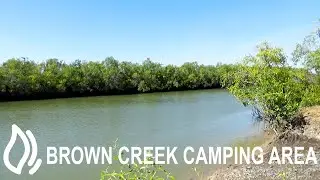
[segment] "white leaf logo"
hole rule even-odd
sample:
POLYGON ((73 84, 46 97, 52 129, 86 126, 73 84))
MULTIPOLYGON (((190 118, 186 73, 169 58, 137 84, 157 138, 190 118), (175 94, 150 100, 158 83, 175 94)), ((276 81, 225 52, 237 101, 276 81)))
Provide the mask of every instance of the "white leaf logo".
POLYGON ((11 138, 9 142, 4 151, 3 158, 4 163, 7 168, 14 173, 20 175, 25 164, 26 163, 31 151, 31 155, 30 158, 28 162, 28 166, 34 166, 29 170, 29 174, 32 175, 38 170, 42 162, 42 160, 36 158, 38 152, 37 143, 34 136, 30 130, 26 130, 26 135, 17 125, 13 124, 12 127, 12 133, 11 138), (24 146, 25 149, 22 157, 17 166, 18 167, 15 167, 10 163, 9 156, 11 150, 15 142, 16 142, 17 136, 18 136, 22 139, 24 146), (31 146, 30 148, 30 144, 31 142, 31 146))

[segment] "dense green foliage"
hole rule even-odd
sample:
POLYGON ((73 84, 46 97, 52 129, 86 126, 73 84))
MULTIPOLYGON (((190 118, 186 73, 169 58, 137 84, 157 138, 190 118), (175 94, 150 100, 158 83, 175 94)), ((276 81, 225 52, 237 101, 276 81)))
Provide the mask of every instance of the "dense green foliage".
POLYGON ((77 60, 70 64, 67 64, 57 59, 50 59, 42 63, 38 63, 24 58, 7 60, 0 67, 0 100, 7 100, 32 99, 40 99, 62 97, 117 94, 128 94, 144 92, 170 91, 179 90, 214 88, 221 88, 222 79, 231 71, 236 68, 232 65, 222 65, 210 66, 200 65, 195 62, 190 63, 186 63, 181 66, 168 65, 166 66, 147 60, 140 64, 128 62, 120 62, 110 57, 100 62, 89 62, 77 60))
POLYGON ((291 128, 299 123, 296 117, 297 113, 302 107, 316 105, 320 104, 320 44, 318 44, 320 37, 320 33, 318 33, 308 36, 302 44, 298 44, 296 49, 293 53, 293 58, 290 59, 287 57, 281 48, 273 47, 266 43, 258 46, 258 51, 256 55, 246 57, 238 66, 233 76, 233 82, 228 89, 245 105, 249 105, 253 107, 258 116, 265 120, 270 127, 276 130, 281 130, 291 128), (301 62, 301 66, 293 66, 291 60, 296 64, 301 62))
POLYGON ((309 83, 306 81, 307 71, 290 67, 287 63, 287 59, 282 50, 278 48, 271 47, 267 44, 264 44, 259 47, 259 51, 256 56, 247 57, 243 63, 241 64, 236 72, 234 84, 229 87, 230 91, 241 101, 246 105, 251 105, 257 110, 258 114, 270 123, 271 127, 276 129, 282 126, 286 127, 296 113, 300 106, 309 83))

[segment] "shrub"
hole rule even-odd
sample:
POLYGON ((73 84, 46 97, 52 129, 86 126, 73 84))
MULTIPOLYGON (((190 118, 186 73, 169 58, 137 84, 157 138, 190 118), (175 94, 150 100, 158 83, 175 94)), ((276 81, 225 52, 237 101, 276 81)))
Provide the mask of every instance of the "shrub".
POLYGON ((228 89, 246 106, 250 106, 255 109, 259 116, 263 118, 269 127, 276 130, 286 128, 290 128, 295 115, 298 110, 302 105, 303 98, 309 85, 307 78, 309 74, 306 70, 294 68, 288 65, 287 58, 282 49, 273 47, 266 43, 264 43, 258 47, 258 53, 254 56, 247 56, 239 66, 233 75, 233 84, 230 85, 228 89))

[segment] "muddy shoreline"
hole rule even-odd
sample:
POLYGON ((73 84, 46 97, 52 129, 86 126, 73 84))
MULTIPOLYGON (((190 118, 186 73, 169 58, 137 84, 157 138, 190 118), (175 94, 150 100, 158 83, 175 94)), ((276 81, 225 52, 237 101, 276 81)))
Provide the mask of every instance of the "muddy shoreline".
MULTIPOLYGON (((297 129, 291 131, 287 131, 277 135, 266 132, 266 136, 262 145, 260 146, 264 149, 263 163, 259 165, 254 165, 253 163, 240 165, 230 164, 221 166, 215 169, 209 177, 208 180, 251 180, 249 179, 264 180, 278 179, 281 180, 311 180, 320 179, 320 162, 316 163, 300 164, 292 164, 288 163, 284 164, 268 163, 268 159, 274 146, 281 151, 282 147, 304 147, 306 150, 312 147, 318 160, 320 160, 320 105, 315 107, 312 107, 301 110, 301 116, 305 122, 303 126, 297 129)), ((304 154, 308 154, 307 150, 304 154)), ((278 156, 282 156, 280 152, 278 156)))

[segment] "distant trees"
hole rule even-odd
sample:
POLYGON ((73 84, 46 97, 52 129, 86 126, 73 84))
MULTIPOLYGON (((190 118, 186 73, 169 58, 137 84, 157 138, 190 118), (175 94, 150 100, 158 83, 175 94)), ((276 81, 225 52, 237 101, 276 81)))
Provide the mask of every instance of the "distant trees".
POLYGON ((182 90, 212 88, 221 88, 227 76, 235 69, 234 65, 224 65, 210 66, 200 65, 196 62, 186 63, 181 66, 169 65, 164 66, 158 63, 153 62, 149 59, 140 64, 128 62, 120 62, 112 57, 108 57, 103 61, 91 62, 76 60, 69 65, 57 59, 49 59, 41 63, 37 63, 26 58, 10 59, 3 63, 0 67, 0 100, 4 101, 26 99, 41 99, 63 97, 118 94, 130 94, 135 93, 182 90))

